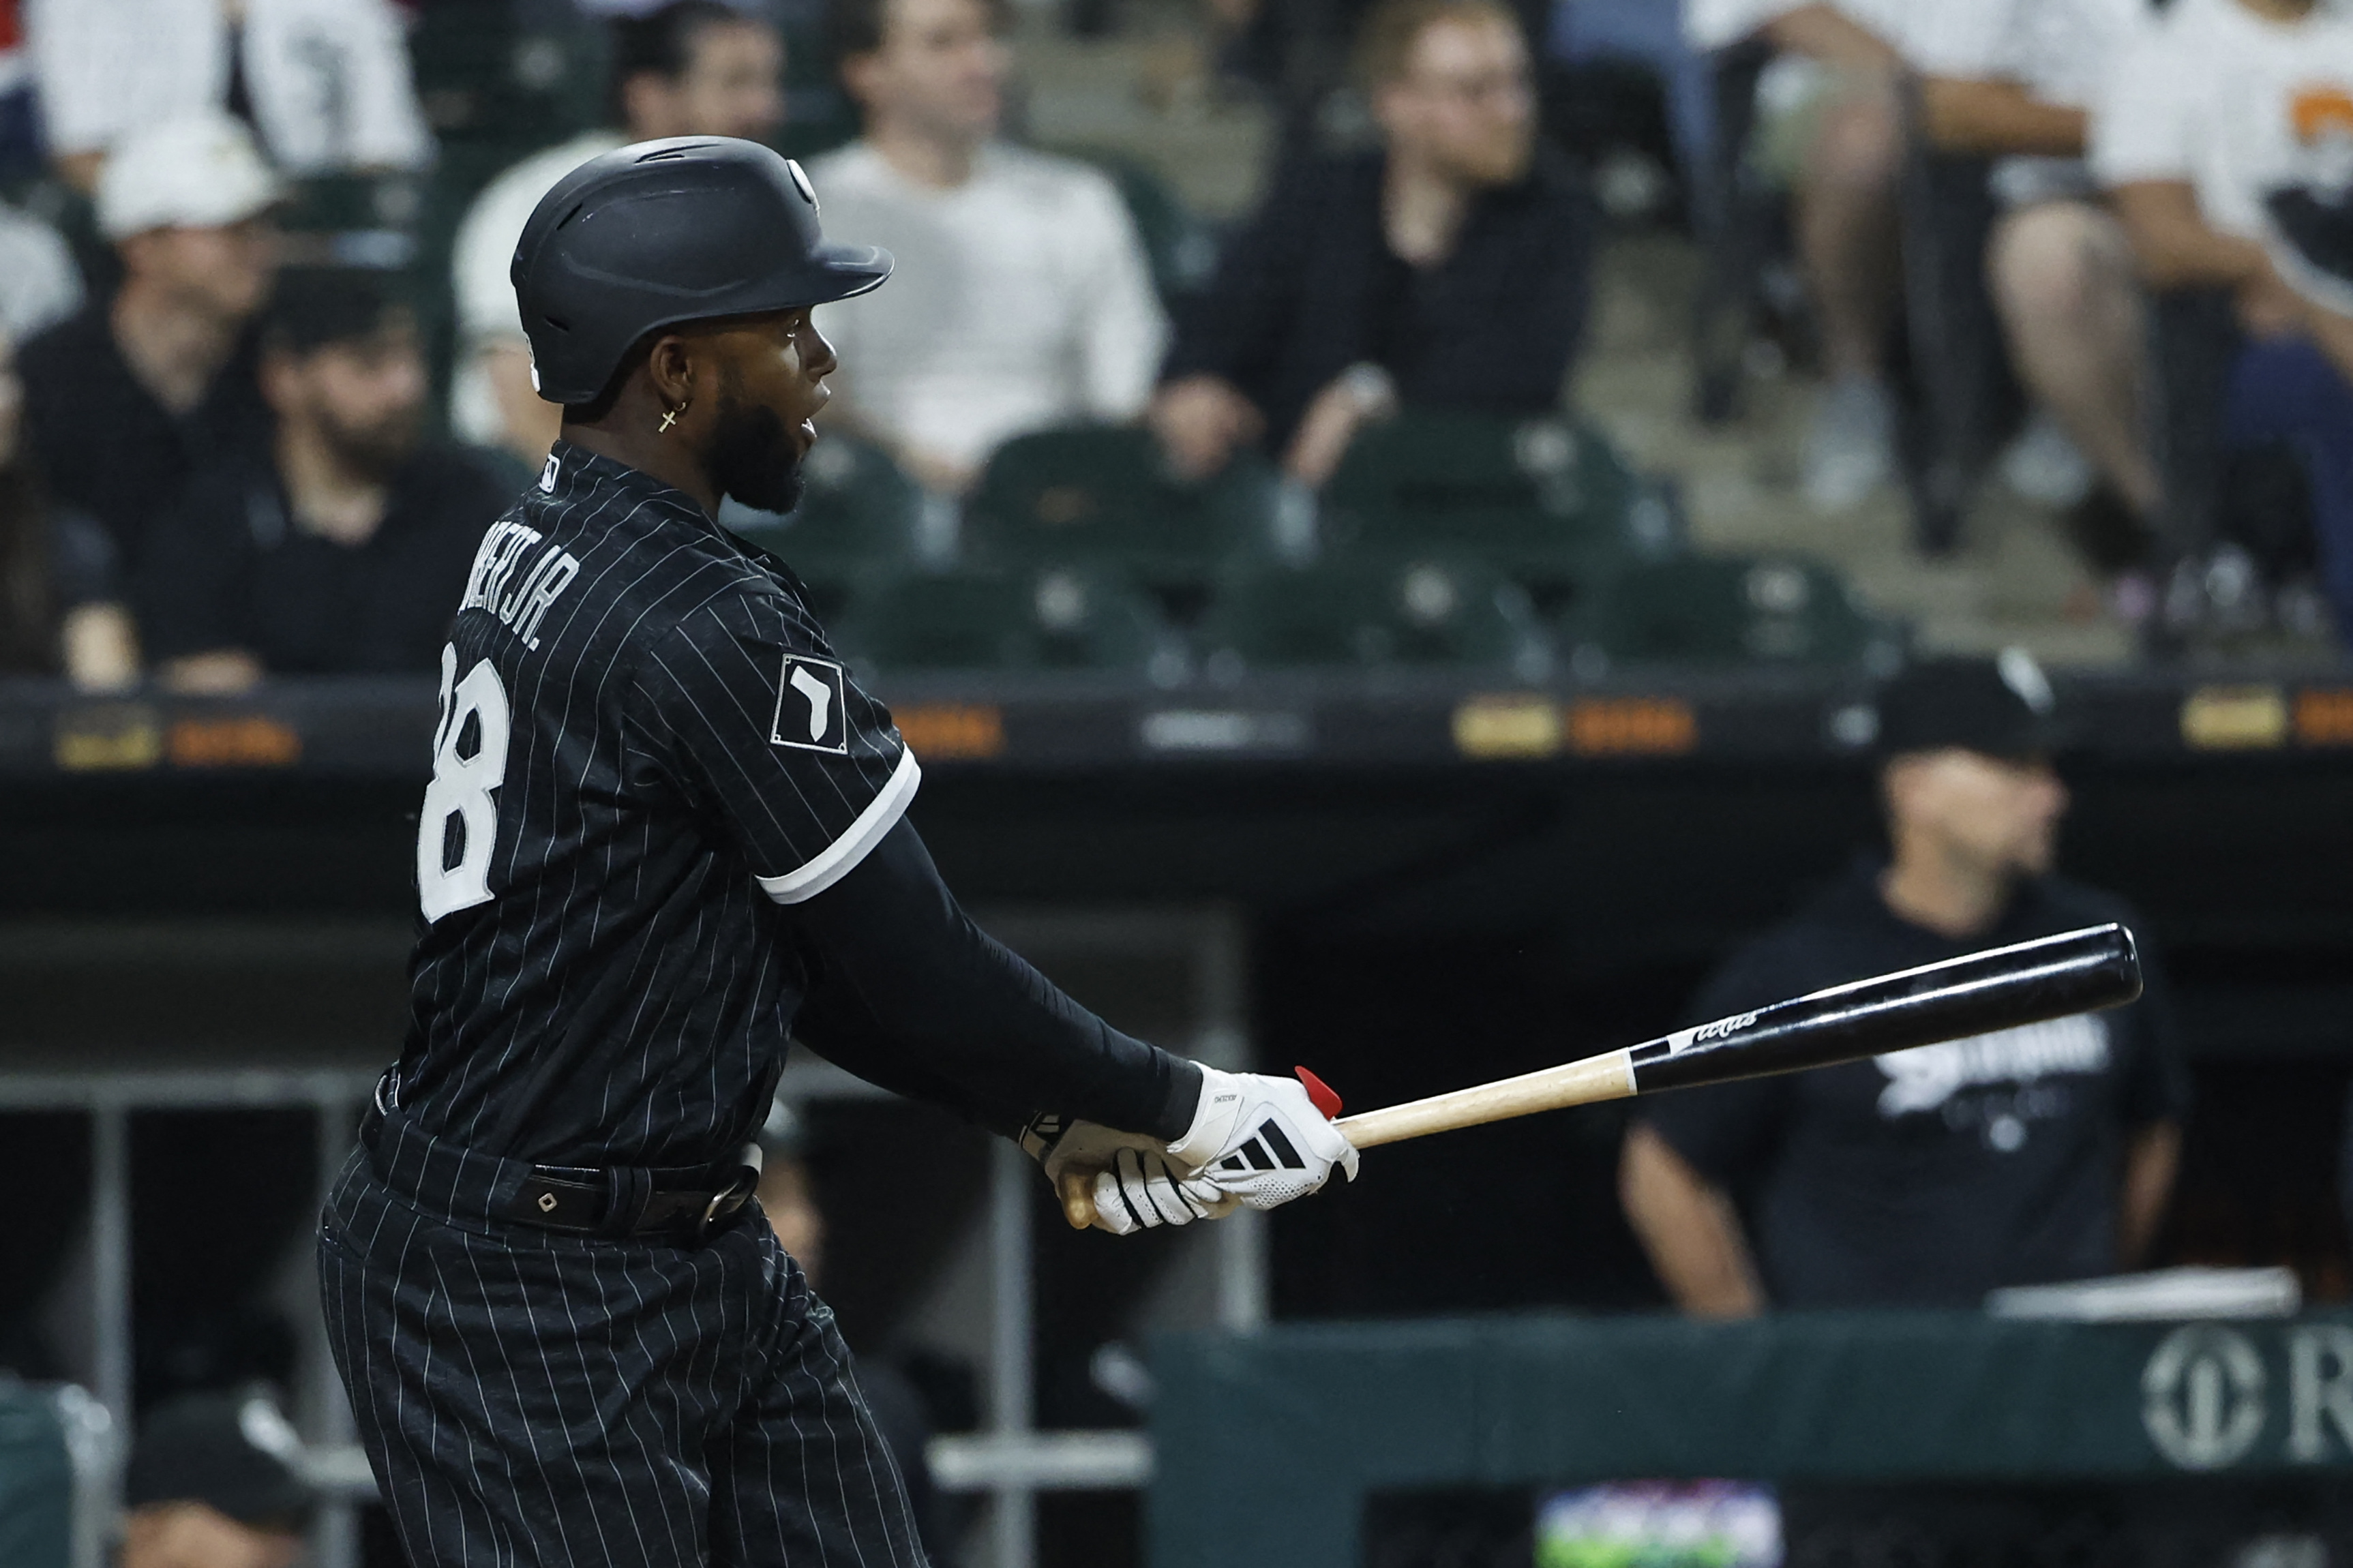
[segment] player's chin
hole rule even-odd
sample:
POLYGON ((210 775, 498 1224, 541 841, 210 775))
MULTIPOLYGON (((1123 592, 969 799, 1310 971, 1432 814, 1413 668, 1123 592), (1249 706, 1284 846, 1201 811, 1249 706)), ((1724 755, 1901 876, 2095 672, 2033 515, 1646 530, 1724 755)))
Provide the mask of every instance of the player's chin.
POLYGON ((797 453, 792 455, 776 468, 742 477, 726 484, 725 494, 756 510, 779 514, 793 512, 800 503, 806 488, 797 453))
POLYGON ((713 477, 723 493, 754 510, 782 514, 792 511, 799 504, 804 489, 801 447, 773 408, 737 406, 725 410, 712 456, 713 477))

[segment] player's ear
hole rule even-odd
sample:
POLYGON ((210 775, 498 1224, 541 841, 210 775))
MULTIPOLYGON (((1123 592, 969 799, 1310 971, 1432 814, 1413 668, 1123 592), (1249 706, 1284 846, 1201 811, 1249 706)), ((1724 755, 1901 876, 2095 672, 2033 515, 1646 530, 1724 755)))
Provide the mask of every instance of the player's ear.
POLYGON ((675 332, 664 332, 655 339, 648 351, 647 372, 650 386, 664 409, 683 409, 693 403, 697 382, 694 346, 689 338, 675 332))

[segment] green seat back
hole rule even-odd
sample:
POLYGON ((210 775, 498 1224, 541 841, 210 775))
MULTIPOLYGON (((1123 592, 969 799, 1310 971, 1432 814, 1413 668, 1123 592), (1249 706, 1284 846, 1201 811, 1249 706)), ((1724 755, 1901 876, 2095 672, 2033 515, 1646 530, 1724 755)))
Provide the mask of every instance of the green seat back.
POLYGON ((1043 562, 1113 563, 1147 583, 1207 583, 1221 562, 1239 554, 1265 553, 1272 537, 1281 493, 1271 468, 1254 456, 1239 457, 1219 477, 1197 485, 1173 477, 1154 437, 1144 429, 1082 426, 1035 433, 1010 440, 993 455, 965 512, 965 548, 972 559, 1009 566, 1043 562))
POLYGON ((445 153, 452 143, 495 142, 509 150, 508 160, 560 142, 604 119, 609 54, 607 29, 572 5, 510 0, 424 0, 408 32, 407 48, 418 98, 445 153))
POLYGON ((817 591, 821 614, 837 605, 854 580, 880 569, 899 569, 913 560, 923 494, 880 447, 829 434, 810 451, 804 464, 805 490, 801 504, 788 516, 754 512, 729 502, 720 519, 728 528, 785 561, 817 591))
POLYGON ((1409 410, 1393 420, 1366 427, 1352 444, 1323 495, 1321 522, 1325 546, 1336 552, 1405 553, 1437 551, 1487 559, 1520 577, 1667 552, 1674 544, 1673 513, 1662 496, 1634 475, 1598 431, 1557 418, 1522 419, 1453 411, 1409 410))
POLYGON ((1145 597, 1111 574, 1078 567, 1049 567, 1025 572, 970 570, 942 574, 877 574, 860 584, 836 629, 835 642, 861 671, 1089 669, 1140 672, 1166 681, 1181 673, 1181 659, 1145 597))
POLYGON ((1116 186, 1145 253, 1156 289, 1166 302, 1198 292, 1208 285, 1216 267, 1219 251, 1214 233, 1157 171, 1136 157, 1101 149, 1079 148, 1068 153, 1099 168, 1116 186))
POLYGON ((1563 618, 1560 638, 1576 660, 1635 663, 1841 665, 1872 663, 1883 651, 1894 651, 1895 633, 1858 606, 1842 579, 1821 563, 1793 555, 1743 555, 1686 558, 1633 565, 1614 579, 1606 592, 1563 618))
POLYGON ((1212 675, 1236 674, 1250 668, 1394 665, 1509 668, 1529 678, 1542 673, 1547 657, 1522 592, 1502 575, 1477 563, 1426 559, 1403 563, 1339 562, 1305 569, 1270 565, 1239 567, 1226 574, 1204 619, 1201 634, 1212 675))
POLYGON ((55 1407, 48 1399, 10 1375, 0 1372, 0 1561, 14 1568, 66 1568, 75 1559, 71 1547, 75 1494, 73 1474, 65 1433, 55 1407))
POLYGON ((828 7, 812 4, 765 6, 765 13, 778 25, 786 44, 785 90, 786 121, 771 142, 780 153, 807 162, 858 137, 860 129, 859 110, 840 84, 835 41, 827 24, 828 7))

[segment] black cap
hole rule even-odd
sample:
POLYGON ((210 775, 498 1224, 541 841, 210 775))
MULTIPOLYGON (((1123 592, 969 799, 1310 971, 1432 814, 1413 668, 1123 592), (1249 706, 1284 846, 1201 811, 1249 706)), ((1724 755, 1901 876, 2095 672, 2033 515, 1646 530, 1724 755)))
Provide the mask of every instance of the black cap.
POLYGON ((148 1415, 132 1453, 124 1479, 124 1505, 133 1509, 164 1502, 199 1501, 244 1524, 299 1528, 315 1500, 313 1490, 294 1468, 300 1454, 299 1439, 281 1414, 262 1395, 200 1394, 174 1399, 148 1415))
POLYGON ((1889 680, 1878 693, 1876 752, 1882 757, 1957 748, 2000 758, 2020 759, 2048 754, 2062 743, 2053 693, 2041 668, 2023 649, 2010 648, 1997 657, 1943 657, 1913 663, 1889 680))
POLYGON ((821 237, 817 195, 798 164, 754 142, 721 137, 681 137, 631 144, 591 160, 568 174, 543 197, 524 228, 510 268, 542 398, 565 405, 591 404, 604 392, 632 346, 651 331, 695 321, 757 314, 837 300, 867 291, 889 277, 892 258, 879 247, 829 244, 821 237))
POLYGON ((263 335, 267 346, 297 355, 307 355, 327 346, 372 339, 407 305, 396 281, 378 270, 353 268, 288 268, 278 275, 265 318, 263 335))

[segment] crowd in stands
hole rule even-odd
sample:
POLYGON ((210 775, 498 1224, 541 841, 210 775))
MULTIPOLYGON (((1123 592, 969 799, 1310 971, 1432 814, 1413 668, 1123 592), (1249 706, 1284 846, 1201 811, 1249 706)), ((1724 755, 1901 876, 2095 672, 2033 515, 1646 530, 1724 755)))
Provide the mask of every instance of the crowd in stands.
POLYGON ((2118 612, 2137 624, 2196 616, 2188 572, 2211 563, 2216 518, 2183 458, 2189 448, 2285 450, 2307 489, 2320 582, 2339 626, 2353 625, 2353 540, 2341 513, 2347 438, 2348 232, 2353 32, 2321 0, 1962 0, 1944 5, 1691 0, 1688 31, 1702 47, 1763 43, 1778 55, 1759 86, 1759 144, 1789 147, 1799 252, 1820 319, 1830 385, 1808 451, 1806 488, 1820 506, 1848 506, 1895 465, 1894 402, 1884 356, 1902 261, 1898 216, 1906 151, 1988 161, 1985 183, 1998 210, 1984 252, 1984 280, 2033 416, 2011 454, 2020 489, 2079 499, 2080 540, 2114 579, 2118 612), (2200 295, 2227 304, 2200 338, 2168 321, 2200 295))
POLYGON ((925 497, 928 558, 954 557, 957 518, 1008 439, 1075 425, 1146 428, 1177 481, 1208 483, 1248 451, 1298 496, 1329 486, 1361 434, 1407 413, 1518 420, 1559 413, 1587 314, 1601 218, 1555 123, 1565 70, 1596 54, 1631 53, 1662 80, 1701 236, 1720 236, 1732 203, 1704 169, 1709 139, 1739 135, 1738 179, 1786 190, 1789 253, 1821 382, 1801 471, 1809 503, 1834 516, 1894 479, 1907 464, 1906 407, 1944 374, 1910 342, 1913 174, 1923 158, 1975 167, 1994 209, 1978 274, 2029 408, 2004 461, 2017 489, 2072 506, 2077 538, 2134 626, 2185 625, 2229 538, 2214 492, 2252 461, 2291 475, 2302 510, 2285 552, 2353 625, 2353 25, 2319 0, 1683 0, 1678 31, 1635 0, 1408 0, 1300 5, 1206 0, 1198 21, 1234 90, 1264 92, 1279 111, 1264 199, 1228 232, 1199 286, 1172 292, 1117 169, 1023 146, 1009 130, 1018 28, 1007 0, 575 0, 609 71, 600 123, 549 123, 484 164, 422 38, 533 59, 492 0, 0 0, 0 660, 91 687, 234 690, 274 672, 424 670, 477 535, 549 448, 562 411, 536 395, 506 268, 538 197, 578 162, 631 141, 704 133, 768 139, 804 159, 833 232, 895 253, 892 286, 820 314, 843 359, 831 430, 881 455, 925 497), (307 229, 303 202, 332 181, 375 182, 373 216, 307 229), (417 224, 417 193, 451 216, 437 244, 349 245, 342 229, 417 224), (848 106, 830 136, 801 101, 848 106))

